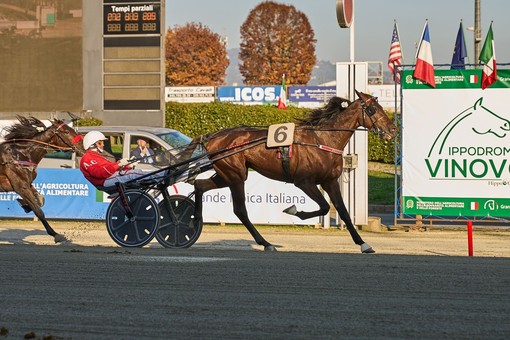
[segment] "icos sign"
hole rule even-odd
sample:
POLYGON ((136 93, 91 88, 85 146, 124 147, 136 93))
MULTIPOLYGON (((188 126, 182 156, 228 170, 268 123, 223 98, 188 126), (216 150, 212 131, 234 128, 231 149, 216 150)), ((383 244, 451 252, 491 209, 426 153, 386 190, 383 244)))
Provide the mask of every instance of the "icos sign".
POLYGON ((221 102, 226 102, 243 103, 254 104, 273 103, 277 102, 281 91, 281 86, 246 86, 242 87, 229 86, 225 87, 218 87, 218 100, 221 102))
POLYGON ((403 73, 402 147, 402 176, 403 212, 409 214, 448 216, 475 216, 510 217, 510 113, 504 100, 510 95, 510 70, 498 70, 499 81, 488 89, 482 91, 480 87, 481 70, 445 71, 435 72, 437 88, 433 89, 425 87, 412 78, 410 70, 403 73))

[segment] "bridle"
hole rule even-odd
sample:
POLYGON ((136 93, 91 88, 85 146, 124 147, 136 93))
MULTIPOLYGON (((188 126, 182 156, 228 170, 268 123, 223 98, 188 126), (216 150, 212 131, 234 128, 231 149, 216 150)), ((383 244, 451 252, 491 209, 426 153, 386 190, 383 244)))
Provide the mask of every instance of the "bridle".
MULTIPOLYGON (((56 127, 54 134, 54 135, 58 137, 63 144, 67 146, 68 147, 62 147, 55 145, 54 146, 60 150, 71 151, 76 152, 77 150, 76 144, 80 142, 83 138, 84 137, 78 134, 69 143, 62 135, 62 131, 60 130, 63 126, 67 126, 67 124, 63 123, 62 123, 56 127)), ((65 134, 69 134, 69 131, 64 131, 65 134)), ((55 124, 51 126, 55 127, 55 124)))
POLYGON ((365 99, 359 98, 362 112, 361 118, 361 122, 358 124, 371 132, 375 132, 379 136, 383 136, 386 132, 382 128, 378 126, 377 122, 385 117, 382 116, 374 120, 374 116, 377 112, 377 107, 369 102, 373 100, 377 101, 377 97, 371 97, 365 103, 365 99), (367 116, 371 123, 371 128, 368 128, 365 123, 367 116))

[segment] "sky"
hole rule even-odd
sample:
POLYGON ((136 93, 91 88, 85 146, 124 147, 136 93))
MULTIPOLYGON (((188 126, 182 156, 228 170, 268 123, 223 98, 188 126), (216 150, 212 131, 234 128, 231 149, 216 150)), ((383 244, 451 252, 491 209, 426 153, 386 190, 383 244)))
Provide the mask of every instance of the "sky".
MULTIPOLYGON (((397 21, 404 59, 404 64, 415 64, 416 47, 420 40, 426 18, 429 23, 429 30, 434 64, 450 64, 460 22, 462 18, 465 31, 466 44, 470 64, 478 61, 474 57, 474 34, 466 28, 474 25, 474 0, 354 0, 354 38, 355 44, 354 61, 381 61, 386 66, 388 57, 394 20, 397 21)), ((262 0, 166 0, 166 27, 182 26, 187 23, 201 23, 217 34, 228 37, 228 49, 240 47, 240 28, 250 12, 262 0)), ((284 1, 274 0, 276 2, 293 6, 306 15, 315 33, 317 59, 332 62, 350 62, 350 28, 339 28, 336 15, 336 0, 290 0, 284 1)), ((507 16, 510 11, 510 0, 481 0, 481 14, 482 46, 492 20, 496 54, 497 63, 510 62, 510 21, 507 16)))

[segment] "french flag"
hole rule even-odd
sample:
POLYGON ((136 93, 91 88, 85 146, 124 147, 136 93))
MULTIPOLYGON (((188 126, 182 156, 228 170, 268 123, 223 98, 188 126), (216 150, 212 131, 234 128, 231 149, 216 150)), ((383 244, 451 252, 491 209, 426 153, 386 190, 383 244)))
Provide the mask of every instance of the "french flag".
POLYGON ((416 58, 416 66, 413 75, 413 77, 422 81, 426 83, 435 88, 436 87, 434 75, 434 70, 432 54, 428 25, 428 21, 426 21, 421 40, 418 50, 416 58))

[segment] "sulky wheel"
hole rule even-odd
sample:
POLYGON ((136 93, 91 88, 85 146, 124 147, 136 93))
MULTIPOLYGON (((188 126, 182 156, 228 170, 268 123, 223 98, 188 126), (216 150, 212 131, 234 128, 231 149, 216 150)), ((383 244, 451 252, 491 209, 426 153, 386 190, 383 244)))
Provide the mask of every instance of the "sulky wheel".
POLYGON ((196 242, 200 235, 202 230, 202 220, 195 222, 194 216, 195 206, 194 202, 188 197, 180 195, 173 195, 159 203, 159 209, 161 214, 158 232, 157 231, 156 238, 159 243, 165 247, 170 248, 187 248, 191 246, 196 242))
POLYGON ((128 211, 124 205, 120 195, 115 198, 110 204, 106 213, 106 224, 108 233, 115 242, 121 246, 126 247, 141 247, 149 243, 154 237, 158 228, 158 224, 160 216, 156 201, 148 193, 138 190, 127 190, 123 193, 130 211, 128 211))

